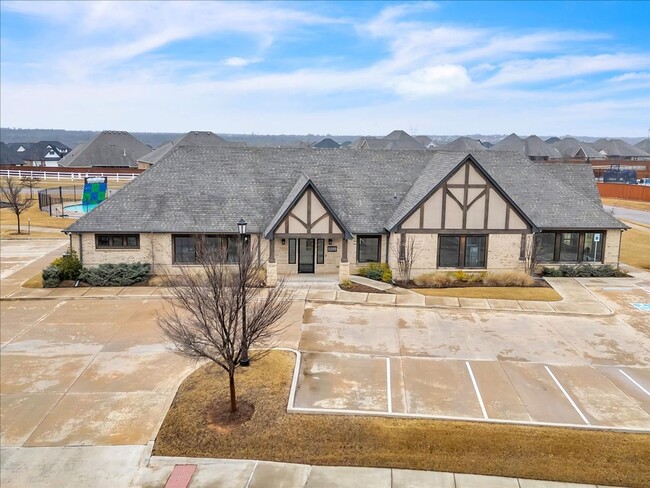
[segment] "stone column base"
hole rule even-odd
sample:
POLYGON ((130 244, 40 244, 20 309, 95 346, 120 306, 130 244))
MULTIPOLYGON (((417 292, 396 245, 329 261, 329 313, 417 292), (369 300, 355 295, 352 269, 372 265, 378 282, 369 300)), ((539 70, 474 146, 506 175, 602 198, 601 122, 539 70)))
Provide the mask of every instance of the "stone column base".
POLYGON ((350 278, 350 264, 349 262, 343 263, 345 262, 341 262, 339 265, 339 281, 340 283, 350 278))
POLYGON ((278 278, 277 275, 277 263, 272 263, 266 262, 266 287, 276 287, 278 278))

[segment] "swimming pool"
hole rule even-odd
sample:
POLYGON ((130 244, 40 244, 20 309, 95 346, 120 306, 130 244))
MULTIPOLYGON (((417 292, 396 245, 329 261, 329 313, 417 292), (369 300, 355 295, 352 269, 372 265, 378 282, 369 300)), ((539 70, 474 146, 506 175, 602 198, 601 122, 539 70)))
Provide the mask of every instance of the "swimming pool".
POLYGON ((65 206, 65 211, 68 212, 87 213, 95 208, 98 204, 75 204, 77 205, 73 205, 65 206))

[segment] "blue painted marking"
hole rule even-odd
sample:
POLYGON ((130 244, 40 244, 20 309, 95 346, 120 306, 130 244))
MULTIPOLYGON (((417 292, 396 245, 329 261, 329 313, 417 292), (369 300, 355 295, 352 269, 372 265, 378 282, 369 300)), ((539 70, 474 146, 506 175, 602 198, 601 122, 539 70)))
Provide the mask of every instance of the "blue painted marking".
POLYGON ((640 310, 646 312, 650 312, 650 303, 632 303, 631 305, 640 310))

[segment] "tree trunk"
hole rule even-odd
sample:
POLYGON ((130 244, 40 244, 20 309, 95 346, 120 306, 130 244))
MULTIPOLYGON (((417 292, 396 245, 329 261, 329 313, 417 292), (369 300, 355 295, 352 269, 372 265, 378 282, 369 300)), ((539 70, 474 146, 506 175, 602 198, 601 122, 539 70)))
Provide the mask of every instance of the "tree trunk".
POLYGON ((17 213, 17 228, 18 234, 21 234, 20 219, 20 213, 17 213))
POLYGON ((230 373, 229 374, 230 398, 231 407, 231 411, 232 413, 236 412, 237 408, 237 404, 236 395, 235 385, 234 372, 230 373))

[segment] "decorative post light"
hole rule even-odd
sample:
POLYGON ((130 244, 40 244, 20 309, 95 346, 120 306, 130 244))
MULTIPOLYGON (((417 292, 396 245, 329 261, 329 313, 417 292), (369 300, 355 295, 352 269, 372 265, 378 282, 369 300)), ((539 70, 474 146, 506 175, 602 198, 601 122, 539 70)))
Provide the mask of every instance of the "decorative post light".
POLYGON ((240 278, 242 286, 242 342, 243 340, 242 355, 240 361, 241 366, 246 367, 250 365, 250 362, 248 356, 248 347, 246 343, 247 337, 246 310, 247 303, 246 292, 246 280, 244 274, 244 266, 248 265, 242 261, 245 259, 245 251, 246 229, 247 223, 242 217, 237 223, 238 228, 241 239, 239 260, 240 278))

